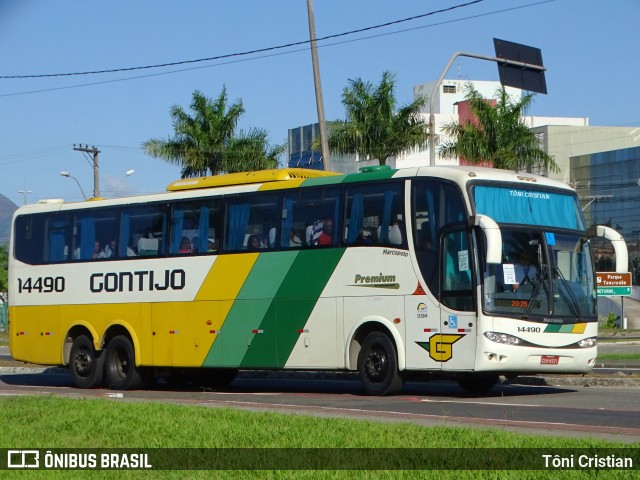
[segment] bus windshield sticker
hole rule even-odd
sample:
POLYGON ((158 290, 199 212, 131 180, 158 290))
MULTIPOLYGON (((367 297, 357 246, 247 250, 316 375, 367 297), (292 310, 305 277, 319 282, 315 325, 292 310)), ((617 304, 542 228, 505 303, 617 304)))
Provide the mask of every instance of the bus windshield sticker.
POLYGON ((545 235, 547 243, 549 246, 553 246, 556 245, 555 234, 552 232, 545 232, 545 235))
POLYGON ((461 250, 458 254, 458 263, 459 271, 465 271, 469 270, 468 251, 469 250, 461 250))
POLYGON ((516 283, 515 265, 513 264, 503 264, 503 272, 504 284, 507 285, 512 285, 516 283))

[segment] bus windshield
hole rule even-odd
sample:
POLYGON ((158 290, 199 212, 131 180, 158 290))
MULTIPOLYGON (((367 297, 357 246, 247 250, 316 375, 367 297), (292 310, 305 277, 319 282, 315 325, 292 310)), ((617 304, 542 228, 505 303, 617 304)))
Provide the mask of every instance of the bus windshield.
POLYGON ((522 224, 571 229, 584 231, 586 227, 582 213, 575 195, 558 192, 530 189, 519 187, 484 185, 474 185, 473 191, 476 213, 487 215, 498 223, 522 224))
POLYGON ((492 313, 529 319, 535 321, 536 317, 548 321, 549 317, 556 319, 554 323, 574 323, 596 319, 596 302, 595 287, 589 242, 584 237, 563 233, 504 228, 502 232, 503 242, 503 256, 501 264, 486 264, 484 269, 483 284, 483 305, 485 310, 492 313))

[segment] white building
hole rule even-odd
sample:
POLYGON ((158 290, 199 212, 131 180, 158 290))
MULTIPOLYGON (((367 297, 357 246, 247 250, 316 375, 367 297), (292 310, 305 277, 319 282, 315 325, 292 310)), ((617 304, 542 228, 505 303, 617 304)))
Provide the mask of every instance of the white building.
MULTIPOLYGON (((589 119, 585 117, 548 117, 526 116, 523 121, 537 135, 544 150, 554 158, 560 169, 557 173, 536 172, 568 183, 572 181, 570 158, 580 156, 640 146, 640 128, 624 127, 597 127, 589 125, 589 119)), ((432 108, 435 117, 436 135, 440 135, 443 125, 452 121, 463 122, 469 118, 465 108, 466 84, 470 83, 484 98, 494 99, 501 88, 500 81, 488 81, 445 79, 439 87, 433 92, 436 81, 415 85, 413 91, 415 97, 426 96, 430 101, 421 113, 425 123, 429 123, 429 109, 432 108)), ((302 166, 313 168, 322 168, 322 164, 312 160, 320 154, 310 150, 312 141, 317 135, 316 124, 289 130, 289 149, 288 162, 290 166, 302 166)), ((387 164, 394 168, 422 166, 430 164, 429 145, 424 148, 404 152, 396 158, 387 159, 387 164)), ((337 157, 332 164, 332 169, 345 173, 352 173, 365 166, 378 165, 378 160, 360 161, 354 157, 337 157)), ((439 165, 458 165, 459 158, 443 158, 438 154, 436 144, 436 154, 435 163, 439 165)), ((522 98, 523 91, 517 88, 505 87, 508 94, 516 102, 522 98)))
MULTIPOLYGON (((430 107, 434 114, 436 129, 436 139, 441 134, 443 125, 454 121, 462 123, 468 118, 465 113, 460 111, 459 105, 464 102, 467 91, 466 85, 470 84, 486 99, 495 99, 501 88, 500 81, 478 81, 445 79, 434 94, 435 81, 414 86, 414 98, 421 96, 428 97, 430 101, 423 110, 424 122, 429 123, 429 113, 430 107), (433 98, 429 97, 434 93, 433 98)), ((523 119, 529 127, 556 126, 584 127, 589 125, 589 118, 560 117, 540 117, 528 116, 523 119)), ((429 150, 428 145, 427 148, 406 152, 387 163, 398 168, 430 165, 429 150)), ((506 92, 513 101, 518 103, 524 94, 521 89, 510 87, 505 87, 506 92)), ((442 158, 437 152, 437 145, 435 163, 439 165, 456 165, 460 162, 458 158, 442 158)), ((561 161, 563 166, 566 165, 568 171, 569 157, 556 158, 556 162, 561 161)))

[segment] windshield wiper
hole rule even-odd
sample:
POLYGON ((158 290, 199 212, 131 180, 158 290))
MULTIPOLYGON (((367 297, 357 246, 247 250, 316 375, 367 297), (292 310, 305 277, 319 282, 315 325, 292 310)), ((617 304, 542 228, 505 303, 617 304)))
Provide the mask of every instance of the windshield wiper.
POLYGON ((547 271, 548 267, 546 264, 542 264, 539 276, 536 279, 531 297, 530 297, 527 309, 525 313, 521 319, 528 319, 529 316, 534 304, 534 301, 537 297, 539 293, 540 289, 544 282, 544 280, 547 275, 547 271))
POLYGON ((566 279, 559 268, 555 267, 553 271, 562 282, 562 285, 570 298, 570 302, 562 288, 558 288, 560 293, 569 307, 574 316, 581 322, 583 318, 579 304, 566 279))

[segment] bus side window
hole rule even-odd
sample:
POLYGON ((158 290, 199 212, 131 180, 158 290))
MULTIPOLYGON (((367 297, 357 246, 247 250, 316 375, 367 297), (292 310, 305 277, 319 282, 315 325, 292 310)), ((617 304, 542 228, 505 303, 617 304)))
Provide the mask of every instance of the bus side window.
POLYGON ((120 258, 125 258, 135 256, 158 256, 164 254, 164 242, 166 226, 166 209, 165 205, 145 205, 125 208, 122 212, 120 231, 119 249, 118 253, 120 258))
POLYGON ((117 231, 116 211, 112 209, 100 209, 98 210, 79 211, 75 216, 73 226, 73 258, 76 260, 103 260, 110 257, 108 254, 109 250, 105 251, 105 247, 109 246, 110 240, 117 231))
POLYGON ((282 224, 280 236, 280 245, 284 248, 298 248, 315 246, 320 244, 331 245, 337 245, 339 240, 337 232, 340 190, 336 188, 310 188, 298 191, 286 192, 284 199, 282 217, 282 224), (325 234, 320 241, 324 228, 325 234))
POLYGON ((282 214, 281 199, 280 195, 271 193, 263 194, 257 193, 240 201, 228 200, 226 218, 226 235, 224 248, 228 251, 240 251, 248 249, 247 240, 257 238, 259 242, 259 249, 277 248, 279 244, 279 230, 282 214))
POLYGON ((468 234, 464 231, 457 231, 449 234, 444 237, 443 259, 443 271, 442 302, 446 305, 457 310, 468 311, 473 311, 473 296, 471 270, 471 254, 468 234))
POLYGON ((205 199, 194 201, 174 204, 170 209, 169 255, 204 253, 209 253, 217 250, 210 245, 215 242, 216 229, 219 229, 220 217, 220 202, 216 199, 205 199))
POLYGON ((406 248, 406 238, 403 219, 404 209, 403 194, 403 184, 395 182, 383 182, 362 186, 355 186, 348 189, 345 215, 347 225, 344 235, 344 239, 347 244, 356 246, 371 245, 387 245, 399 248, 406 248))
POLYGON ((39 214, 35 215, 21 215, 16 218, 13 230, 14 255, 16 259, 27 264, 34 265, 46 263, 63 262, 69 260, 72 252, 70 248, 72 217, 65 214, 56 214, 48 216, 47 214, 39 214))

